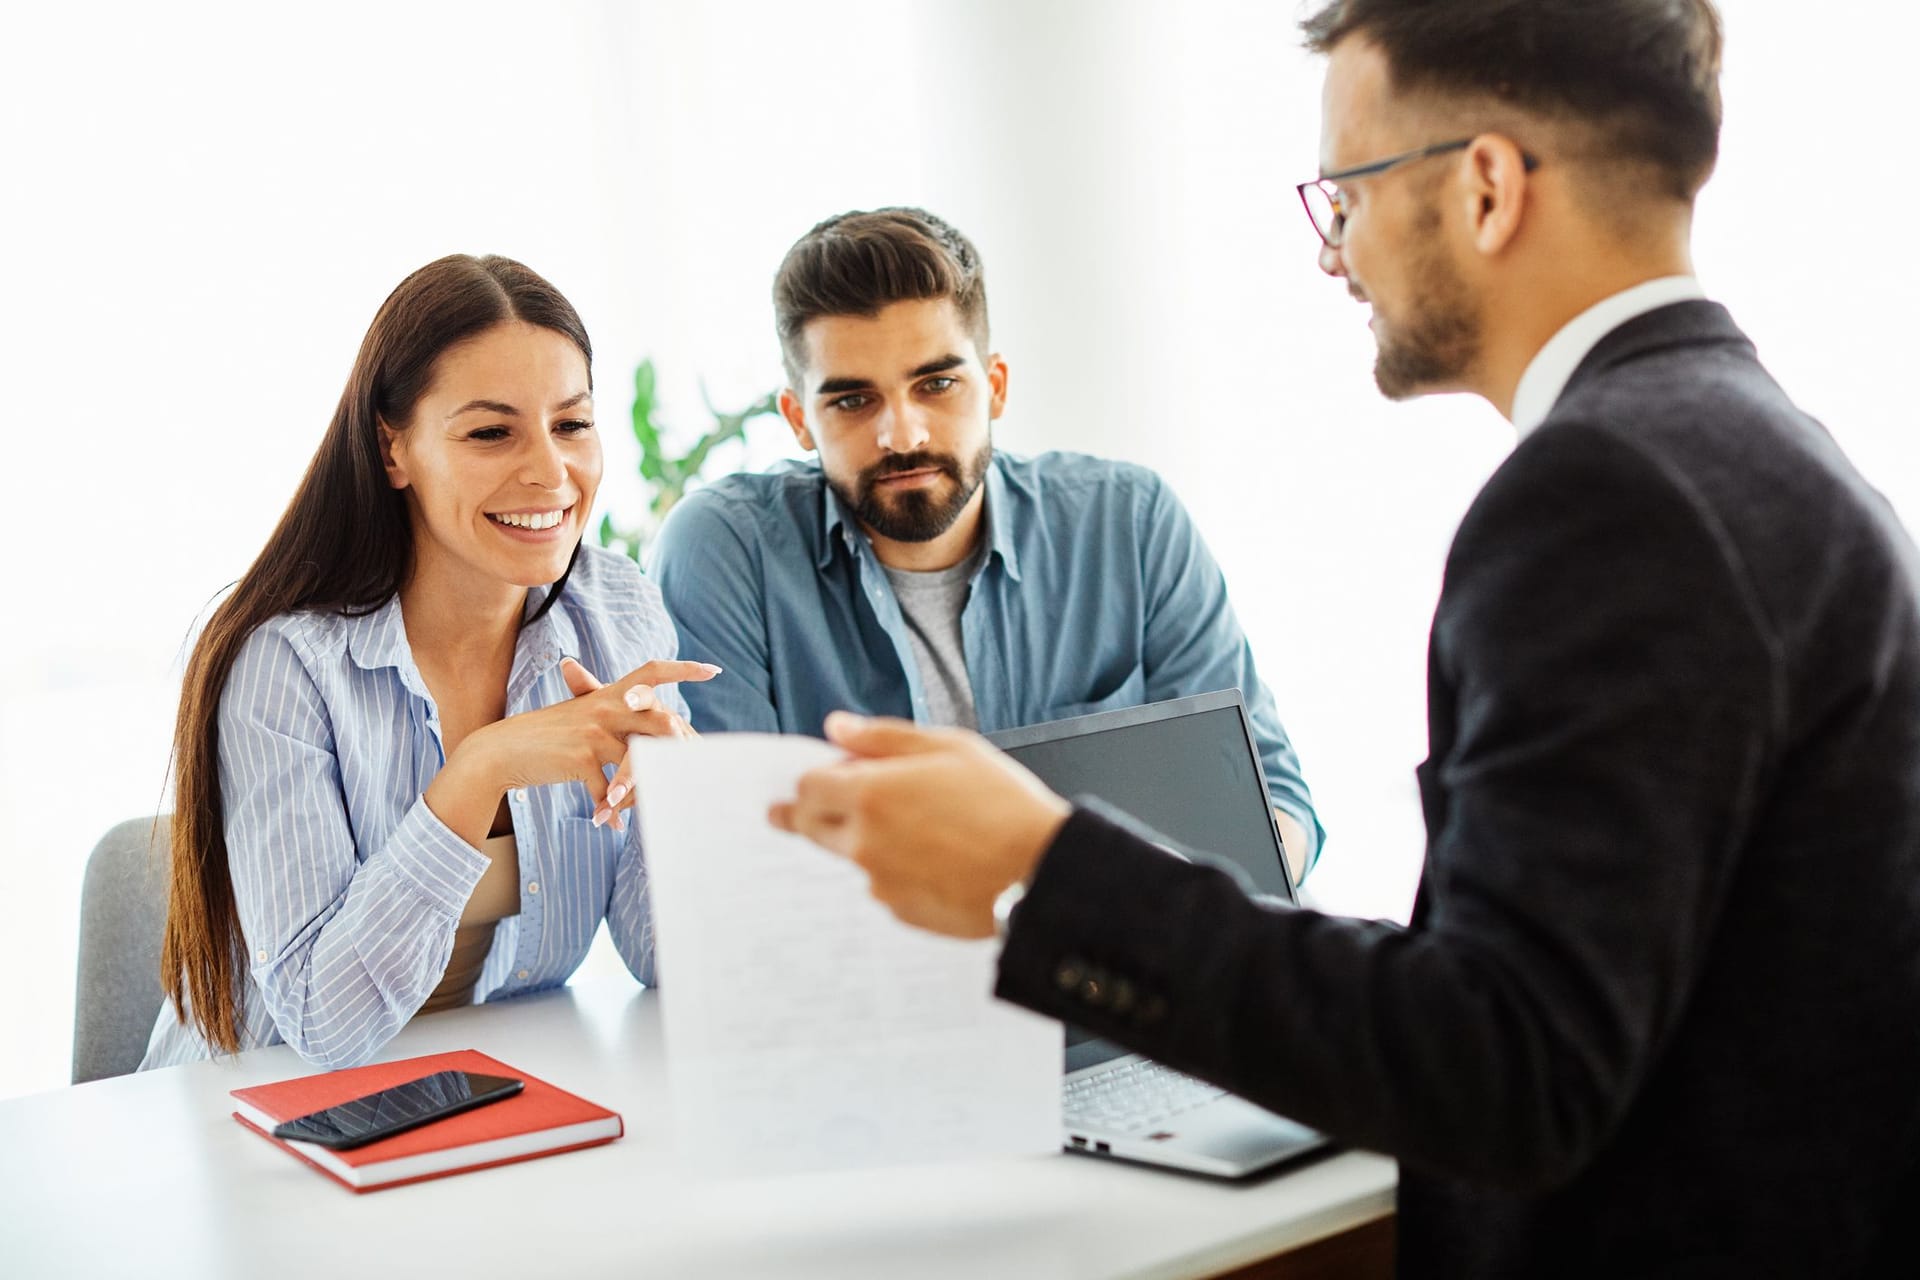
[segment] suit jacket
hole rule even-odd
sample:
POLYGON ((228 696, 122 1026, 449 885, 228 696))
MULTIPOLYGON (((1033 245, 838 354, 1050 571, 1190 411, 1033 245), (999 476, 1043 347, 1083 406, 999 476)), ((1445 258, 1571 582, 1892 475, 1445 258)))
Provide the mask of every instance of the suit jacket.
POLYGON ((1639 316, 1605 337, 1580 366, 1547 420, 1520 443, 1474 501, 1451 548, 1430 645, 1430 757, 1418 770, 1429 836, 1421 887, 1407 928, 1253 903, 1219 870, 1174 859, 1085 809, 1076 811, 1040 864, 1000 958, 999 995, 1091 1029, 1349 1141, 1399 1158, 1401 1273, 1414 1276, 1920 1275, 1920 842, 1920 624, 1912 543, 1822 428, 1788 401, 1722 307, 1689 301, 1639 316))

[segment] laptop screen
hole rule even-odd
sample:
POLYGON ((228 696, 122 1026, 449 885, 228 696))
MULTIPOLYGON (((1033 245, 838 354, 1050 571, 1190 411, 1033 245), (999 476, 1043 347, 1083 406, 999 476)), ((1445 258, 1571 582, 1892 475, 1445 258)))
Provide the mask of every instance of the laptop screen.
MULTIPOLYGON (((1196 852, 1236 865, 1258 893, 1295 902, 1271 808, 1264 775, 1237 688, 995 733, 989 739, 1064 797, 1093 796, 1155 831, 1184 852, 1196 852)), ((1066 1028, 1066 1065, 1069 1072, 1123 1055, 1125 1051, 1069 1024, 1066 1028)))
POLYGON ((1228 690, 997 733, 990 738, 1061 796, 1092 795, 1166 837, 1184 851, 1200 852, 1237 865, 1258 892, 1293 902, 1294 898, 1272 815, 1264 775, 1237 690, 1228 690))

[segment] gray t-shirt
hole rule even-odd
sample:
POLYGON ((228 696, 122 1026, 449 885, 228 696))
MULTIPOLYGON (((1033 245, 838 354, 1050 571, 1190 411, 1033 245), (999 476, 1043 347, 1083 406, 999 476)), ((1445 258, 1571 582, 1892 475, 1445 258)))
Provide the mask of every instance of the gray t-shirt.
POLYGON ((978 728, 972 690, 966 667, 961 632, 961 616, 969 597, 971 579, 988 549, 984 537, 972 555, 948 569, 923 572, 884 567, 907 627, 908 638, 920 675, 927 703, 928 721, 934 725, 978 728))

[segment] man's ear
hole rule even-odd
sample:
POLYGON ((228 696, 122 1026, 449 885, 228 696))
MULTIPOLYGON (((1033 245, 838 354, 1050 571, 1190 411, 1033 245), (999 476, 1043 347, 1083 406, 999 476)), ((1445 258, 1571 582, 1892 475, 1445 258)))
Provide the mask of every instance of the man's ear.
POLYGON ((403 490, 410 487, 411 481, 404 462, 404 448, 399 434, 384 421, 380 420, 377 427, 383 465, 392 489, 403 490))
POLYGON ((1004 411, 1008 388, 1008 366, 1003 357, 996 353, 988 356, 986 360, 986 372, 991 392, 989 416, 990 420, 997 420, 1004 411))
POLYGON ((806 422, 804 407, 791 388, 782 390, 778 403, 779 409, 791 429, 798 444, 804 449, 811 451, 817 448, 806 422))
POLYGON ((1516 142, 1498 133, 1485 133, 1476 138, 1468 150, 1464 165, 1467 173, 1468 215, 1474 246, 1482 255, 1492 257, 1505 250, 1519 230, 1525 205, 1529 177, 1524 153, 1516 142))

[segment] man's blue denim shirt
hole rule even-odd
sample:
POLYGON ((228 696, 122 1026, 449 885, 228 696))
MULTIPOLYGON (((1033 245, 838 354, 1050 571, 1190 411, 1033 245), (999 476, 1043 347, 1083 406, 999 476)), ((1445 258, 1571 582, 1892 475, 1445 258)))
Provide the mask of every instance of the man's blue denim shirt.
MULTIPOLYGON (((986 732, 1231 687, 1240 688, 1257 737, 1273 802, 1310 832, 1309 866, 1323 838, 1296 758, 1228 599, 1224 578, 1184 508, 1161 478, 1145 467, 1066 452, 1024 457, 995 452, 984 484, 988 553, 975 573, 962 619, 962 640, 980 728, 986 732)), ((661 531, 651 566, 680 636, 680 657, 720 664, 723 676, 680 688, 701 731, 763 731, 820 735, 826 713, 839 709, 925 721, 927 700, 890 581, 857 523, 812 461, 784 463, 764 473, 730 475, 680 501, 661 531)))

